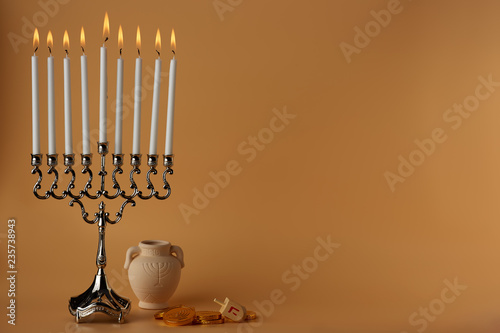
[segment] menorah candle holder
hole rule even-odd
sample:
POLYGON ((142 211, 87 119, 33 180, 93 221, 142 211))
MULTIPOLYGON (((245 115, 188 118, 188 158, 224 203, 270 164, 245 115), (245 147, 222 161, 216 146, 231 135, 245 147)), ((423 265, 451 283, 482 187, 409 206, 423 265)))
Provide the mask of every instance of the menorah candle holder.
POLYGON ((47 199, 51 197, 61 200, 67 198, 71 198, 68 205, 73 206, 76 202, 80 207, 83 220, 89 224, 98 224, 98 243, 96 260, 97 272, 91 285, 86 291, 75 297, 71 297, 69 301, 69 311, 75 318, 76 322, 80 322, 84 318, 96 312, 101 312, 116 318, 119 323, 123 322, 125 316, 130 312, 131 304, 130 300, 115 293, 109 285, 105 271, 107 261, 105 247, 105 232, 107 224, 116 224, 122 219, 124 209, 128 203, 135 207, 135 198, 146 200, 153 198, 164 200, 170 196, 171 188, 166 178, 167 174, 173 174, 173 155, 163 155, 163 164, 165 168, 163 175, 163 189, 167 191, 162 196, 155 188, 151 180, 151 174, 157 175, 158 154, 148 155, 147 165, 149 169, 146 175, 147 189, 145 193, 140 191, 133 177, 140 174, 141 154, 131 154, 130 193, 126 193, 119 184, 116 176, 123 173, 123 154, 113 154, 113 161, 114 169, 111 176, 113 190, 111 194, 105 188, 105 182, 107 174, 105 166, 106 156, 108 152, 108 142, 98 142, 98 152, 101 158, 100 169, 98 173, 100 177, 100 189, 91 194, 93 178, 93 173, 91 169, 92 161, 92 154, 81 154, 82 174, 88 174, 88 179, 82 190, 74 194, 76 174, 73 168, 75 161, 75 154, 64 154, 65 174, 72 175, 66 187, 60 194, 55 193, 58 188, 59 174, 56 168, 58 161, 58 154, 47 154, 48 174, 54 174, 53 182, 44 194, 39 193, 43 177, 40 168, 42 164, 42 154, 31 154, 32 174, 38 174, 38 179, 34 185, 33 192, 38 199, 47 199), (97 199, 101 198, 111 200, 119 198, 124 199, 114 219, 110 218, 110 213, 106 211, 106 205, 102 199, 98 206, 98 211, 93 214, 94 218, 90 219, 81 198, 97 199))

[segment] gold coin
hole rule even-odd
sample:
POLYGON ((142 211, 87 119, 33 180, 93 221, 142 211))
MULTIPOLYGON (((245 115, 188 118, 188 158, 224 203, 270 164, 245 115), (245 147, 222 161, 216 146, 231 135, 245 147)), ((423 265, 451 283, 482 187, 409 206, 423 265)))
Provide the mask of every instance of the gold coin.
POLYGON ((166 324, 170 326, 178 326, 187 325, 192 323, 195 316, 195 309, 191 307, 181 305, 179 306, 173 307, 165 311, 163 315, 163 319, 166 324))
POLYGON ((163 319, 164 310, 163 312, 163 310, 158 312, 157 311, 154 315, 154 318, 157 319, 163 319))
POLYGON ((247 311, 246 318, 246 320, 254 320, 258 317, 257 316, 256 312, 249 310, 251 311, 247 311))
POLYGON ((163 319, 163 315, 164 313, 174 307, 167 307, 167 308, 157 312, 154 314, 154 318, 157 319, 163 319))
POLYGON ((196 320, 196 318, 193 322, 193 324, 209 325, 214 324, 223 324, 224 322, 224 318, 219 318, 221 319, 209 320, 196 320))
POLYGON ((220 319, 222 315, 220 312, 214 311, 196 311, 195 319, 198 320, 215 320, 220 319))

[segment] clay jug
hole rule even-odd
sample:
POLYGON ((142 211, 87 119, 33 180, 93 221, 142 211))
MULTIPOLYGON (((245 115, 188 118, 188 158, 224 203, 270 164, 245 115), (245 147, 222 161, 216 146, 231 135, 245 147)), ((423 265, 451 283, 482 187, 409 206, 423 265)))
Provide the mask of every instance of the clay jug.
POLYGON ((180 280, 181 270, 184 266, 183 253, 182 249, 178 246, 172 245, 169 242, 161 240, 144 240, 139 243, 139 246, 130 247, 127 252, 124 268, 128 270, 129 281, 133 290, 139 301, 139 307, 146 309, 162 309, 168 307, 168 301, 175 291, 180 280))

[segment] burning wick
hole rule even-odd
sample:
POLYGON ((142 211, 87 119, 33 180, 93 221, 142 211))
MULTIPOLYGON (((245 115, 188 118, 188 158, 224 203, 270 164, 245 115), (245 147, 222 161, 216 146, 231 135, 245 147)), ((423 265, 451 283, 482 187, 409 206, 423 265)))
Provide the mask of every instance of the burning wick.
POLYGON ((85 47, 81 46, 82 52, 85 53, 84 48, 85 47))
POLYGON ((137 52, 138 50, 138 56, 140 56, 140 49, 138 47, 137 52))
POLYGON ((48 46, 49 52, 51 55, 51 48, 52 47, 48 46))
POLYGON ((157 53, 160 58, 160 53, 157 49, 156 51, 157 53))
POLYGON ((122 48, 120 48, 120 52, 119 50, 120 53, 120 57, 122 54, 122 48))
POLYGON ((175 50, 171 50, 174 56, 175 56, 175 50))

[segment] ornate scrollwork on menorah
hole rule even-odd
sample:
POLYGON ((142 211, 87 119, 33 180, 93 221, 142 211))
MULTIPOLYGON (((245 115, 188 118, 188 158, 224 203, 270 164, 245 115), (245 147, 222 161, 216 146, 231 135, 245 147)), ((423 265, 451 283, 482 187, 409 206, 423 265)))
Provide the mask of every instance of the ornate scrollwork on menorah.
POLYGON ((149 154, 147 164, 149 168, 146 174, 147 192, 140 191, 133 177, 140 174, 141 154, 131 154, 130 188, 126 192, 117 180, 117 174, 123 174, 123 154, 113 154, 113 161, 114 169, 111 174, 112 191, 106 190, 105 181, 108 174, 105 167, 106 156, 108 152, 108 142, 98 142, 98 150, 101 160, 98 176, 100 176, 100 186, 98 190, 92 191, 94 177, 91 169, 92 159, 92 154, 81 154, 81 163, 83 167, 81 173, 87 175, 88 179, 82 190, 75 193, 75 186, 76 174, 73 168, 75 163, 74 154, 64 154, 65 174, 69 174, 71 178, 60 194, 56 193, 59 187, 59 174, 56 168, 58 161, 58 154, 47 154, 48 174, 53 174, 53 181, 47 191, 40 193, 42 180, 42 172, 39 168, 42 164, 42 154, 31 154, 32 174, 38 174, 38 179, 34 185, 33 192, 38 199, 47 199, 51 197, 61 200, 70 197, 69 205, 78 204, 81 209, 82 217, 87 224, 98 224, 98 245, 96 261, 97 271, 94 280, 89 288, 78 296, 71 298, 69 302, 69 312, 75 316, 77 322, 95 312, 102 312, 118 319, 119 323, 123 322, 125 316, 129 313, 131 305, 130 300, 115 293, 108 284, 104 269, 106 265, 105 238, 106 223, 115 224, 122 220, 124 208, 129 204, 135 206, 135 199, 139 198, 146 200, 154 197, 160 200, 167 199, 171 193, 171 188, 167 180, 167 174, 173 174, 173 155, 163 155, 163 164, 165 168, 162 176, 163 180, 163 189, 167 192, 163 194, 156 190, 151 179, 151 175, 157 175, 158 155, 149 154), (94 199, 106 199, 111 200, 120 198, 124 200, 114 218, 110 218, 110 213, 106 211, 104 200, 100 201, 97 211, 91 216, 86 209, 82 200, 83 198, 94 199))

